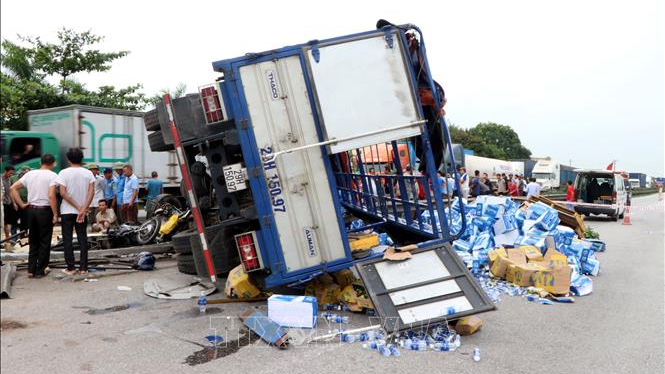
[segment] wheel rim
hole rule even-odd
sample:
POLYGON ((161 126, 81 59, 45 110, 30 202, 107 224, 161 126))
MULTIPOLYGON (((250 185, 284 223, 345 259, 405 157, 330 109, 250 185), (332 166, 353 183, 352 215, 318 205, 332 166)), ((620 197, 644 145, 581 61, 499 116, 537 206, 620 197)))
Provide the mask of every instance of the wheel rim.
POLYGON ((151 219, 142 224, 138 231, 137 235, 139 240, 144 243, 151 240, 153 236, 157 229, 157 223, 155 220, 151 219))

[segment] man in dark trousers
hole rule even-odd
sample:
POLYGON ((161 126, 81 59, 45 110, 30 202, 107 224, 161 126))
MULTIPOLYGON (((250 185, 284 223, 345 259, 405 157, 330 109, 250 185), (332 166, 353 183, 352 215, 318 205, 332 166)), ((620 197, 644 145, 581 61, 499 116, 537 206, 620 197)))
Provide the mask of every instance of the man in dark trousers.
POLYGON ((10 190, 12 198, 18 207, 26 211, 27 224, 29 233, 28 277, 33 278, 39 278, 47 274, 46 269, 49 263, 53 227, 57 220, 56 180, 58 175, 52 171, 55 166, 55 157, 50 154, 43 154, 41 158, 41 167, 37 170, 31 170, 12 185, 10 190), (24 202, 18 191, 23 187, 27 187, 27 202, 24 202))
POLYGON ((65 260, 67 268, 62 271, 69 276, 77 274, 73 246, 73 231, 76 230, 80 254, 80 274, 88 274, 87 263, 88 252, 87 233, 87 212, 94 195, 94 187, 95 179, 91 171, 81 166, 83 159, 83 153, 80 148, 70 148, 66 155, 71 166, 59 172, 57 180, 63 200, 61 204, 61 221, 65 260))

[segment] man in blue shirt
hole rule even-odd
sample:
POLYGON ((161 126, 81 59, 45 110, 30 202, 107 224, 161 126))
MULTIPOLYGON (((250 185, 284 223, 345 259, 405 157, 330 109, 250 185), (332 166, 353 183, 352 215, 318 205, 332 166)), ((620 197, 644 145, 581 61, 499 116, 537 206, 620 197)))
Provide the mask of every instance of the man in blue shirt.
POLYGON ((116 180, 113 176, 111 168, 105 168, 103 173, 104 175, 104 198, 107 203, 107 207, 111 207, 113 205, 113 201, 115 194, 114 188, 116 180))
POLYGON ((115 190, 114 199, 112 203, 112 206, 115 210, 118 224, 124 223, 124 218, 125 214, 123 210, 123 195, 125 183, 125 179, 123 170, 124 164, 120 162, 116 162, 113 168, 117 175, 115 179, 115 190))
POLYGON ((126 164, 123 169, 123 173, 125 178, 123 193, 123 209, 125 213, 125 219, 127 224, 134 224, 138 222, 138 202, 139 182, 137 176, 133 172, 133 168, 130 164, 126 164))
POLYGON ((147 188, 147 200, 150 201, 154 200, 158 195, 163 193, 163 182, 158 179, 158 174, 155 170, 151 174, 152 179, 148 180, 146 188, 147 188))

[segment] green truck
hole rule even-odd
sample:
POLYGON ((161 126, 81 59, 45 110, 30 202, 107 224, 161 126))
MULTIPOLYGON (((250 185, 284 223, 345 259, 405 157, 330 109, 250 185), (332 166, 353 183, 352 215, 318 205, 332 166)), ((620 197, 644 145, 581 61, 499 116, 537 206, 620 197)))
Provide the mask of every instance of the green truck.
POLYGON ((56 173, 67 165, 65 154, 70 147, 82 147, 85 156, 84 162, 97 164, 101 168, 110 167, 117 162, 133 164, 134 172, 142 183, 149 179, 152 171, 157 171, 166 188, 179 189, 181 177, 174 151, 162 152, 153 152, 148 141, 148 132, 144 126, 143 113, 124 110, 76 105, 39 110, 28 111, 29 131, 2 131, 0 135, 0 147, 2 155, 2 170, 9 164, 15 166, 17 170, 26 165, 32 168, 39 168, 41 154, 52 153, 57 159, 56 173))

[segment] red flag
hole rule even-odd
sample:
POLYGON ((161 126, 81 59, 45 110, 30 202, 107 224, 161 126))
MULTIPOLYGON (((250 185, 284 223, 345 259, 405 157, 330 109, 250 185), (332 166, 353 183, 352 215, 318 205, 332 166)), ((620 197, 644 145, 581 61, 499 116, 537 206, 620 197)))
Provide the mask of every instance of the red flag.
POLYGON ((613 162, 609 164, 606 168, 606 170, 613 170, 614 162, 613 162))

